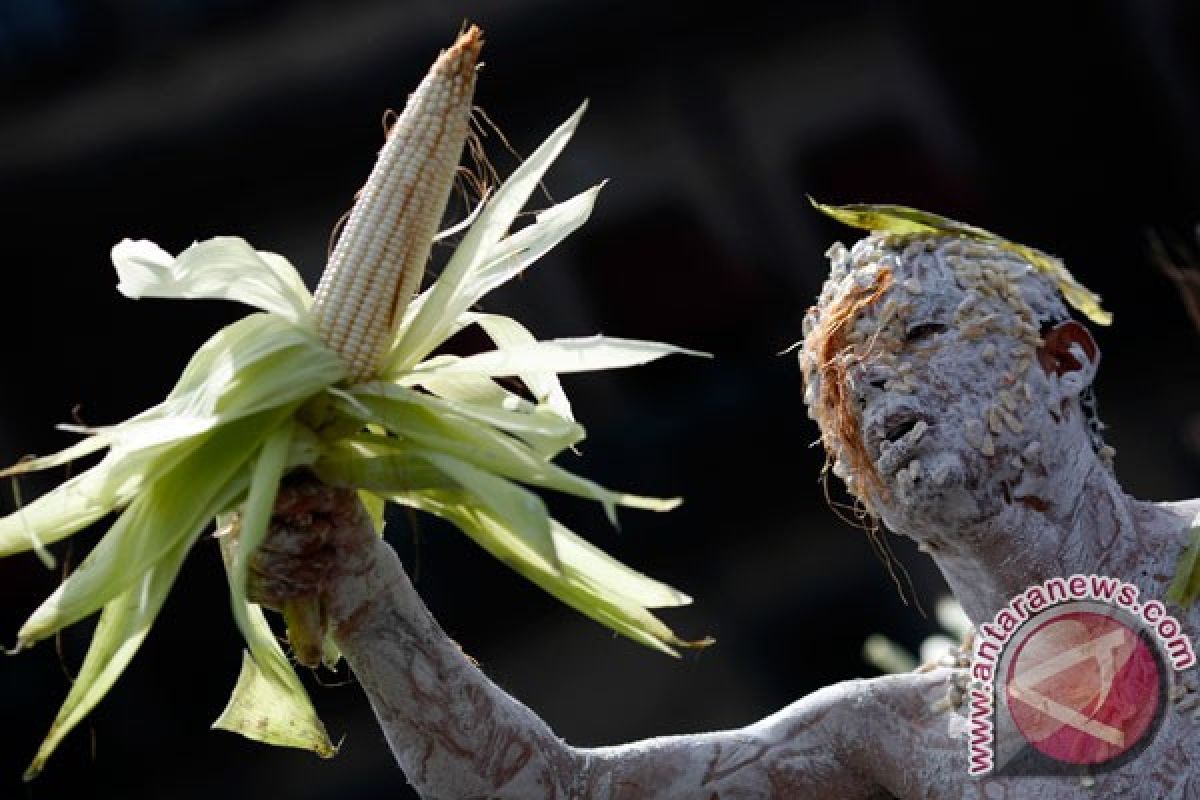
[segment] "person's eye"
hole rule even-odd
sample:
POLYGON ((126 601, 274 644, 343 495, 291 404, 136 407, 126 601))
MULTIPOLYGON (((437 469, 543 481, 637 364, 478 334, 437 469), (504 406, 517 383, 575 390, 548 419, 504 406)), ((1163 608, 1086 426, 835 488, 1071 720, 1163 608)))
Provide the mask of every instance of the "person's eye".
POLYGON ((946 325, 939 323, 922 323, 909 328, 905 337, 905 343, 912 343, 924 340, 941 333, 946 330, 946 325))

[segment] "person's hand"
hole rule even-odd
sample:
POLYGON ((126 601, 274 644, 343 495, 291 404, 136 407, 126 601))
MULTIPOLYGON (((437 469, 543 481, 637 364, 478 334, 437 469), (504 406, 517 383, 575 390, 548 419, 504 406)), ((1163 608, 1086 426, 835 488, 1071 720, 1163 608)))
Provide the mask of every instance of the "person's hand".
POLYGON ((252 601, 283 614, 287 623, 289 641, 298 662, 312 668, 320 665, 327 635, 352 619, 359 605, 352 600, 362 593, 347 590, 346 583, 359 579, 370 571, 379 539, 362 504, 353 490, 331 488, 306 475, 286 482, 279 490, 268 534, 250 563, 247 592, 252 601))

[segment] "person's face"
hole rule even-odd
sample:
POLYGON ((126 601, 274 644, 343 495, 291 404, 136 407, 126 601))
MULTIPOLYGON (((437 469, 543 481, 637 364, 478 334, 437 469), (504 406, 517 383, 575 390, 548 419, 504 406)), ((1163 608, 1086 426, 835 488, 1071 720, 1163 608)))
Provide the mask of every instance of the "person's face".
MULTIPOLYGON (((834 469, 890 529, 921 539, 941 530, 989 516, 1016 502, 1036 507, 1045 501, 1040 487, 1066 410, 1059 375, 1039 361, 1040 340, 1035 316, 1023 293, 1031 267, 1019 258, 993 247, 959 240, 934 239, 912 243, 893 253, 877 249, 866 256, 890 271, 890 286, 857 313, 840 358, 845 359, 843 398, 856 416, 861 455, 855 458, 845 437, 822 429, 827 446, 833 445, 834 469)), ((866 282, 856 269, 844 280, 866 282)), ((862 242, 854 252, 862 262, 862 242)))

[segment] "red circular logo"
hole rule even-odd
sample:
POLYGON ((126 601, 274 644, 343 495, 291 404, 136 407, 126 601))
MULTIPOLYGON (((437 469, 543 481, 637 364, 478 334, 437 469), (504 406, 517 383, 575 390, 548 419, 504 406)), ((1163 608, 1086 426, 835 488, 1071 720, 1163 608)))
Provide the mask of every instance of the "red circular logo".
POLYGON ((1060 614, 1034 628, 1020 644, 1009 662, 1005 690, 1008 708, 1020 732, 1035 749, 1060 762, 1093 765, 1108 761, 1132 749, 1147 733, 1158 712, 1164 675, 1150 645, 1134 629, 1102 612, 1074 611, 1060 614))

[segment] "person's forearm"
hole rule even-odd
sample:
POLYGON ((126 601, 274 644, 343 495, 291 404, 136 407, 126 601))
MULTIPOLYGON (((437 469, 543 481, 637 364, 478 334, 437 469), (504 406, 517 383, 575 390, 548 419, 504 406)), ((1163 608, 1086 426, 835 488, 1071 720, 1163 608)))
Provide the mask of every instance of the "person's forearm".
POLYGON ((348 580, 339 581, 331 598, 336 641, 367 694, 392 751, 411 784, 426 798, 488 797, 533 800, 537 798, 571 796, 571 782, 582 773, 582 758, 555 736, 539 717, 491 682, 443 632, 412 587, 395 552, 383 540, 377 539, 348 580))
POLYGON ((407 777, 424 797, 445 800, 460 798, 601 798, 631 800, 728 797, 795 798, 819 797, 866 798, 881 796, 879 787, 927 786, 928 750, 945 737, 929 707, 946 690, 947 674, 917 673, 844 683, 815 692, 772 716, 740 730, 664 737, 610 747, 575 749, 560 740, 539 717, 490 681, 440 628, 412 586, 394 550, 376 534, 355 493, 302 482, 281 490, 270 535, 256 555, 248 588, 253 598, 273 608, 313 608, 321 611, 289 622, 289 635, 295 641, 320 642, 321 631, 292 630, 293 624, 327 624, 373 707, 389 745, 407 777))

